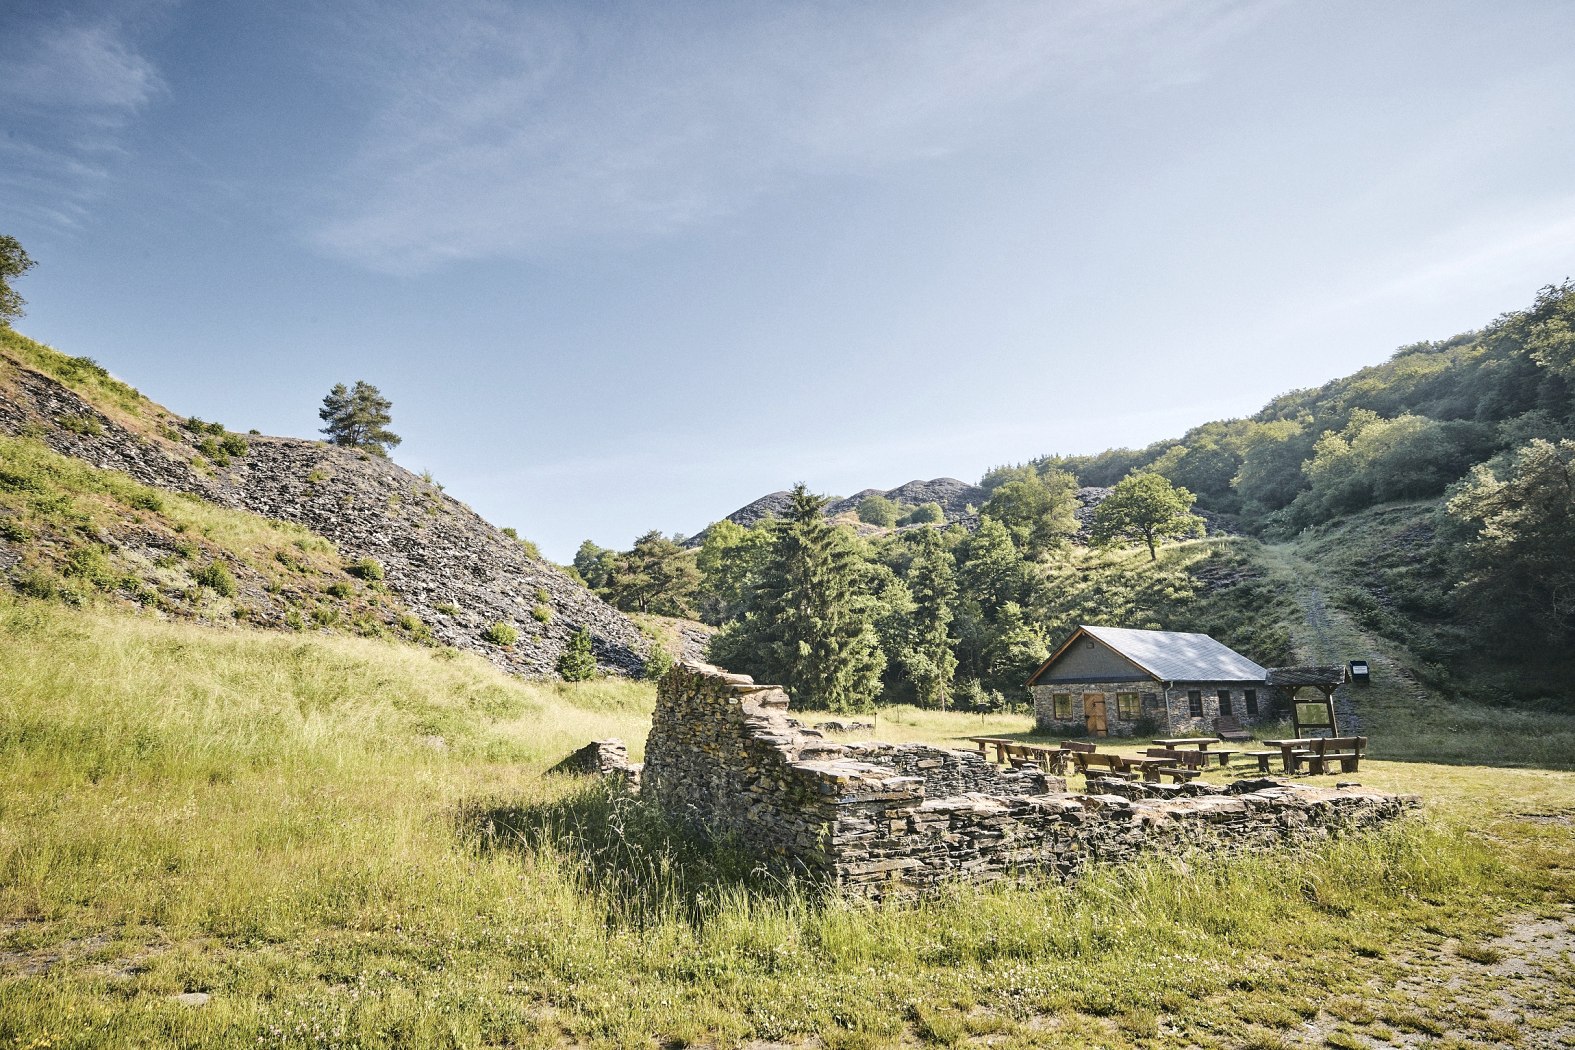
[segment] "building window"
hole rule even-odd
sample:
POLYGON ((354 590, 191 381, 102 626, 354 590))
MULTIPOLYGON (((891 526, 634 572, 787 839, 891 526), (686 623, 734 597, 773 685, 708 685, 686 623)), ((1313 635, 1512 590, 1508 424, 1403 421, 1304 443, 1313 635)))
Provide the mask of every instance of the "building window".
POLYGON ((1067 693, 1057 693, 1052 696, 1054 718, 1068 720, 1073 717, 1072 710, 1071 695, 1067 693))
POLYGON ((1117 717, 1122 720, 1135 721, 1140 717, 1140 708, 1138 694, 1133 692, 1118 692, 1116 696, 1117 706, 1117 717))
POLYGON ((1219 689, 1217 693, 1219 709, 1219 714, 1223 716, 1229 716, 1233 715, 1232 701, 1231 691, 1227 689, 1219 689))
POLYGON ((1258 701, 1256 689, 1246 689, 1244 692, 1245 704, 1245 711, 1248 716, 1256 716, 1258 713, 1258 701))
POLYGON ((1189 690, 1188 694, 1189 716, 1197 718, 1202 718, 1204 713, 1202 695, 1201 690, 1189 690))

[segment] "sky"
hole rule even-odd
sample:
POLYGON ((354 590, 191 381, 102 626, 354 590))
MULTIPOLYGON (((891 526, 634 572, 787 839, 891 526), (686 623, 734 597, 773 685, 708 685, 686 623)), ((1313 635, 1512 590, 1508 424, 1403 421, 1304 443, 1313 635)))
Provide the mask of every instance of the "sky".
POLYGON ((1152 442, 1386 359, 1397 347, 1480 327, 1575 271, 1575 4, 1551 2, 1139 0, 645 3, 478 0, 0 0, 0 232, 17 237, 38 265, 16 284, 29 303, 17 329, 73 355, 89 355, 169 409, 271 434, 316 437, 320 400, 335 382, 370 381, 393 401, 394 459, 566 562, 583 539, 622 549, 648 529, 691 534, 753 498, 801 482, 830 495, 948 475, 972 481, 996 464, 1152 442))

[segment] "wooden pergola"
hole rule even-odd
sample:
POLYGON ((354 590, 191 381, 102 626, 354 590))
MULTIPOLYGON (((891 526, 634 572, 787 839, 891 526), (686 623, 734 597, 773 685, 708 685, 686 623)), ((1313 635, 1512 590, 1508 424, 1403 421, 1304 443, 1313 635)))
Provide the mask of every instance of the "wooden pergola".
POLYGON ((1267 671, 1266 682, 1271 687, 1287 689, 1290 701, 1295 737, 1305 738, 1308 731, 1324 731, 1330 736, 1339 736, 1338 724, 1332 694, 1347 679, 1347 667, 1342 664, 1294 667, 1272 668, 1267 671), (1321 694, 1322 702, 1298 700, 1298 692, 1304 688, 1314 688, 1321 694))

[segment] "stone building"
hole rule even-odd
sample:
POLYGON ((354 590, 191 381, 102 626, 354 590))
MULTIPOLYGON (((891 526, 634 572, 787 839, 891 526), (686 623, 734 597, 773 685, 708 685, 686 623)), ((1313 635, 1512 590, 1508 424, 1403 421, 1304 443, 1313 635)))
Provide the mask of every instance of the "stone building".
POLYGON ((1131 629, 1083 625, 1027 680, 1040 730, 1101 736, 1161 735, 1166 736, 1215 735, 1225 725, 1249 726, 1276 714, 1265 668, 1204 634, 1131 629))

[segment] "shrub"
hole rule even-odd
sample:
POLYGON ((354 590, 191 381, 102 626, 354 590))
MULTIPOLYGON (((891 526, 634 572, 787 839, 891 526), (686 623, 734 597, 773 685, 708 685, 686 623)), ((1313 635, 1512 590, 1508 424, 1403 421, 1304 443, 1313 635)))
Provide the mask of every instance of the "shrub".
POLYGON ((645 665, 644 676, 647 680, 655 681, 660 679, 664 676, 674 667, 676 660, 668 650, 659 645, 652 645, 645 665))
POLYGON ((539 561, 544 560, 539 548, 534 542, 523 538, 518 541, 525 552, 532 560, 539 561))
POLYGON ((544 587, 537 587, 534 592, 535 600, 540 603, 549 603, 551 599, 550 593, 544 587))
POLYGON ((32 534, 22 521, 12 518, 0 519, 0 539, 19 543, 26 542, 32 538, 32 534))
POLYGON ((131 494, 127 500, 128 505, 134 508, 156 512, 164 510, 166 504, 162 496, 156 491, 145 489, 139 489, 131 494))
POLYGON ((432 635, 430 628, 416 615, 412 613, 405 613, 399 617, 398 625, 418 641, 426 641, 431 639, 432 635))
POLYGON ((367 581, 381 581, 385 579, 385 570, 381 563, 376 559, 368 557, 360 559, 353 563, 347 568, 347 572, 351 575, 367 581))
POLYGON ((238 457, 247 455, 249 451, 249 444, 245 438, 237 434, 226 433, 219 443, 221 450, 231 456, 238 457))
POLYGON ((898 525, 907 525, 937 523, 944 520, 944 512, 938 503, 930 502, 917 507, 898 521, 898 525))
POLYGON ((325 589, 326 593, 333 597, 343 600, 351 598, 354 593, 353 587, 345 580, 331 582, 325 589))
POLYGON ((64 571, 66 576, 80 579, 97 589, 104 590, 113 589, 119 582, 119 576, 110 563, 104 548, 97 546, 87 546, 74 549, 67 556, 64 571))
POLYGON ((182 425, 190 433, 218 437, 225 435, 226 431, 222 423, 205 421, 198 417, 194 416, 186 419, 182 425))
POLYGON ((65 589, 64 581, 52 572, 42 569, 34 569, 26 572, 16 579, 14 585, 17 591, 25 596, 48 601, 62 596, 65 589))
POLYGON ((229 455, 217 440, 211 437, 205 437, 197 444, 197 451, 217 466, 227 466, 231 460, 229 455))
POLYGON ((328 479, 329 475, 327 472, 321 469, 313 469, 307 476, 307 482, 312 485, 317 485, 328 479))
POLYGON ((550 622, 553 617, 553 611, 551 607, 545 604, 536 604, 532 610, 532 617, 538 622, 544 624, 550 622))
POLYGON ((60 417, 56 422, 65 429, 83 436, 99 436, 104 431, 101 422, 95 417, 84 414, 77 414, 60 417))
POLYGON ((583 625, 573 633, 567 646, 557 662, 557 671, 565 681, 584 681, 595 677, 597 671, 590 632, 583 625))
POLYGON ((516 529, 512 527, 503 527, 500 531, 506 536, 517 541, 519 539, 519 535, 516 529))
POLYGON ((454 604, 449 602, 443 602, 434 604, 434 610, 444 615, 453 617, 458 615, 460 611, 458 607, 454 604))
POLYGON ((198 570, 193 577, 196 583, 207 588, 224 597, 235 597, 238 593, 238 587, 235 579, 225 564, 219 561, 213 561, 198 570))
POLYGON ((519 638, 519 631, 512 625, 501 621, 493 624, 483 631, 481 637, 488 642, 503 647, 509 647, 515 644, 519 638))

